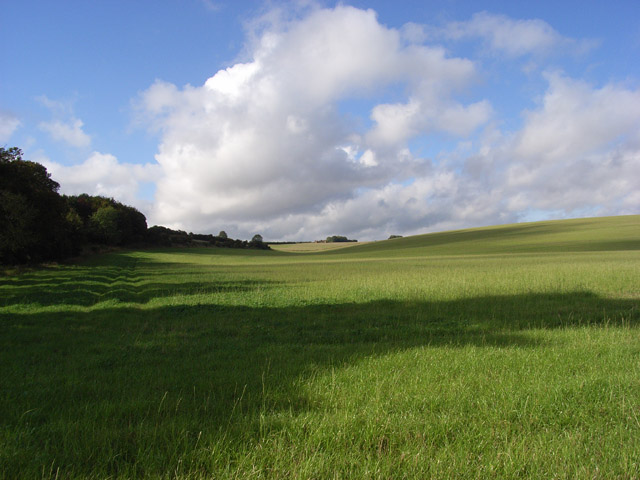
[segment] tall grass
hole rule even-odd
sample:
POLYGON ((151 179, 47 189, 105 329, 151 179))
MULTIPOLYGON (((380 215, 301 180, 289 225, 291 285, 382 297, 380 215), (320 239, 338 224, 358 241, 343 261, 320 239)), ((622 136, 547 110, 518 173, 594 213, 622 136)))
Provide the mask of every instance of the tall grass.
POLYGON ((636 216, 502 227, 380 242, 330 252, 309 254, 205 249, 122 252, 96 257, 82 263, 54 266, 0 278, 0 478, 540 478, 637 478, 640 474, 640 339, 638 332, 640 293, 640 219, 636 216))

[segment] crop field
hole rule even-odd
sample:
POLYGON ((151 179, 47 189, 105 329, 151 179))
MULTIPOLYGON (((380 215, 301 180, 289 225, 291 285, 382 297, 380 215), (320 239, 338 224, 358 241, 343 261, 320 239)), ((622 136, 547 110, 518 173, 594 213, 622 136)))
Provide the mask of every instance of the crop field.
POLYGON ((123 251, 0 276, 0 478, 169 478, 187 479, 224 478, 315 479, 381 478, 640 478, 640 215, 511 225, 403 238, 310 253, 216 249, 123 251))

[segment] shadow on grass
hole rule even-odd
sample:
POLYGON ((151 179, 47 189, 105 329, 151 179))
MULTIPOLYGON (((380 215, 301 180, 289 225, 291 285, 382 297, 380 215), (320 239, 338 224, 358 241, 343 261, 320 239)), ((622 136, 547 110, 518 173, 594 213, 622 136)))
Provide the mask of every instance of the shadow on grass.
POLYGON ((0 298, 0 307, 6 307, 25 304, 25 298, 37 298, 37 304, 41 306, 51 306, 55 305, 88 307, 101 302, 112 300, 123 303, 145 304, 156 298, 163 298, 168 296, 201 295, 229 292, 246 292, 254 289, 258 286, 262 289, 273 288, 279 282, 259 282, 250 280, 236 281, 200 282, 189 282, 171 283, 149 282, 140 283, 133 280, 97 280, 95 276, 89 276, 80 281, 49 283, 38 282, 8 291, 0 298))
MULTIPOLYGON (((565 294, 534 294, 480 297, 438 302, 401 302, 395 301, 261 308, 208 305, 181 305, 156 308, 107 308, 86 312, 0 314, 0 431, 0 463, 7 478, 41 475, 43 467, 60 466, 63 475, 107 477, 145 464, 146 474, 161 474, 175 468, 177 444, 185 455, 196 450, 202 431, 210 443, 222 438, 231 445, 255 440, 259 435, 259 417, 266 411, 304 412, 315 407, 299 388, 300 378, 326 368, 351 364, 365 358, 424 346, 534 348, 541 344, 524 330, 607 324, 637 326, 640 321, 637 301, 605 299, 584 291, 565 294)), ((44 293, 42 284, 21 284, 18 296, 53 298, 77 294, 76 302, 89 304, 112 277, 104 272, 105 285, 80 287, 87 279, 80 277, 75 284, 51 284, 44 293)), ((143 302, 166 291, 190 292, 196 284, 166 283, 116 288, 115 298, 143 302)), ((256 281, 243 284, 206 283, 206 290, 269 288, 269 283, 256 281)))
POLYGON ((0 278, 0 308, 21 305, 35 304, 41 306, 52 306, 56 305, 89 307, 98 303, 112 300, 123 303, 145 304, 156 298, 163 298, 168 296, 203 295, 228 292, 245 292, 258 288, 264 290, 280 284, 280 282, 247 280, 219 281, 192 281, 193 275, 175 271, 176 264, 144 261, 119 254, 113 254, 91 259, 96 265, 86 266, 59 267, 54 269, 42 269, 20 276, 8 276, 0 278), (151 266, 141 272, 135 268, 135 264, 151 266), (181 277, 189 280, 179 281, 181 277))

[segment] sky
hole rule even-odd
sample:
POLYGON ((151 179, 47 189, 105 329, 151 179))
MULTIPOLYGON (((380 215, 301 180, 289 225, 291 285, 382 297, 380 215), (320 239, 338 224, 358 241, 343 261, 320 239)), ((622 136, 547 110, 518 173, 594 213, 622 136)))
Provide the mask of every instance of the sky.
POLYGON ((367 240, 461 228, 538 220, 640 213, 640 4, 637 0, 528 2, 443 0, 423 1, 273 1, 179 0, 95 1, 1 0, 0 59, 0 146, 22 148, 25 158, 42 163, 60 185, 60 193, 104 195, 140 209, 149 223, 200 233, 226 232, 234 238, 250 238, 258 232, 269 241, 314 240, 337 234, 367 240))

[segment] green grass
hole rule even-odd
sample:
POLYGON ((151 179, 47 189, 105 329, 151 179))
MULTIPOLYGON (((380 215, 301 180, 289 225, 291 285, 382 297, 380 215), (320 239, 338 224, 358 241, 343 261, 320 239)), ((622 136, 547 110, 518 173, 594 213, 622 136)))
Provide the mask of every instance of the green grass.
POLYGON ((631 216, 503 226, 397 239, 326 252, 304 253, 210 249, 127 251, 95 257, 76 264, 53 266, 0 277, 0 478, 621 478, 640 478, 640 216, 631 216))
POLYGON ((325 243, 303 242, 305 243, 283 244, 270 244, 270 246, 273 250, 285 252, 304 253, 310 253, 327 251, 341 249, 357 245, 361 245, 369 242, 361 242, 357 243, 353 242, 333 242, 325 243))

